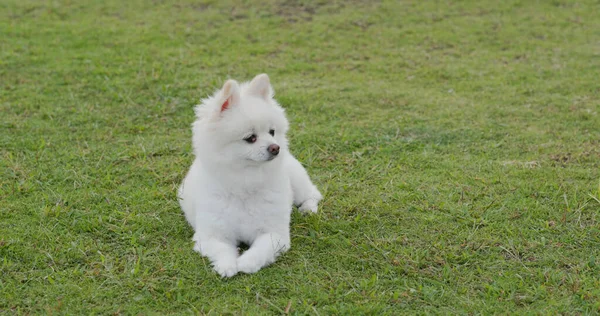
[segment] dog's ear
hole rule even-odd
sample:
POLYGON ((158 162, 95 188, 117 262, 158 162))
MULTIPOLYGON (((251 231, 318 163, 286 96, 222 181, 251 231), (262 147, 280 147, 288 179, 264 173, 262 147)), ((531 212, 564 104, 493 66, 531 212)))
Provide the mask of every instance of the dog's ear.
POLYGON ((227 80, 224 85, 222 89, 221 107, 220 110, 222 112, 226 110, 239 101, 240 97, 240 88, 238 84, 235 80, 227 80))
POLYGON ((267 74, 259 74, 250 82, 248 91, 251 94, 259 96, 266 100, 273 97, 273 89, 270 83, 270 80, 267 74))

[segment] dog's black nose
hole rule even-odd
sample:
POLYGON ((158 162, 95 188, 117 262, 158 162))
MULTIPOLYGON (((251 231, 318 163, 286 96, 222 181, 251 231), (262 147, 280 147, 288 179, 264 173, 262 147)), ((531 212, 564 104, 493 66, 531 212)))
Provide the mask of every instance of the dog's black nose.
POLYGON ((275 144, 272 144, 268 146, 268 152, 273 155, 278 155, 280 148, 281 147, 275 144))

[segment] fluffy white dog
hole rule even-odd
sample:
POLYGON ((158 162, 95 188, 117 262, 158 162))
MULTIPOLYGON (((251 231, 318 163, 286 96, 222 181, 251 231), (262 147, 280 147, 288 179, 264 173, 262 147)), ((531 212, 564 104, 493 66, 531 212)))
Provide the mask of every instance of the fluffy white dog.
POLYGON ((194 249, 210 259, 215 271, 224 277, 230 277, 239 272, 252 273, 274 262, 277 256, 290 248, 290 218, 293 202, 303 212, 315 212, 322 195, 312 183, 303 167, 289 152, 286 134, 289 124, 280 105, 273 98, 273 91, 267 74, 260 74, 248 83, 239 84, 233 80, 228 80, 220 90, 196 107, 197 120, 193 124, 193 149, 196 157, 178 192, 180 203, 187 220, 194 229, 194 249), (251 247, 240 256, 237 247, 242 242, 251 247))

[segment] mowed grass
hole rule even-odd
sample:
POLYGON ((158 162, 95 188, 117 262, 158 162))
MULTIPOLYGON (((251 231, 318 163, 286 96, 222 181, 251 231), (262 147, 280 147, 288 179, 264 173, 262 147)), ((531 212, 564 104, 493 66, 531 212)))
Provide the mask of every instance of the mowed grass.
POLYGON ((325 314, 476 313, 599 313, 600 303, 600 29, 599 1, 240 1, 57 1, 5 0, 0 2, 0 314, 105 314, 325 314), (290 145, 325 196, 317 215, 292 217, 292 249, 271 266, 255 274, 220 280, 207 260, 192 250, 191 232, 177 204, 176 189, 192 161, 190 139, 194 105, 229 78, 248 80, 262 71, 268 73, 291 122, 290 145))

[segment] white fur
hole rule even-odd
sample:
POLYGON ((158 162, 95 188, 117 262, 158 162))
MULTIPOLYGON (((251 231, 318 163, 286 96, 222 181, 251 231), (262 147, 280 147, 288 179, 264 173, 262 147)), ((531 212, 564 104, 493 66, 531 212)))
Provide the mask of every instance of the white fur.
POLYGON ((178 192, 181 207, 194 231, 195 250, 209 258, 216 272, 225 277, 231 277, 239 272, 252 273, 274 262, 277 256, 290 248, 290 235, 289 228, 292 203, 296 204, 302 212, 316 212, 318 203, 322 197, 302 166, 289 152, 286 136, 288 123, 283 110, 273 98, 273 90, 266 74, 256 76, 250 83, 239 84, 229 79, 220 90, 196 107, 197 120, 193 124, 193 147, 196 158, 178 192), (280 147, 278 156, 269 155, 268 147, 274 144, 280 147), (237 248, 239 243, 250 245, 249 249, 239 256, 237 248), (251 144, 243 139, 256 134, 256 142, 251 144), (229 106, 222 111, 222 106, 226 101, 229 106), (275 132, 273 137, 269 132, 272 128, 275 132))

